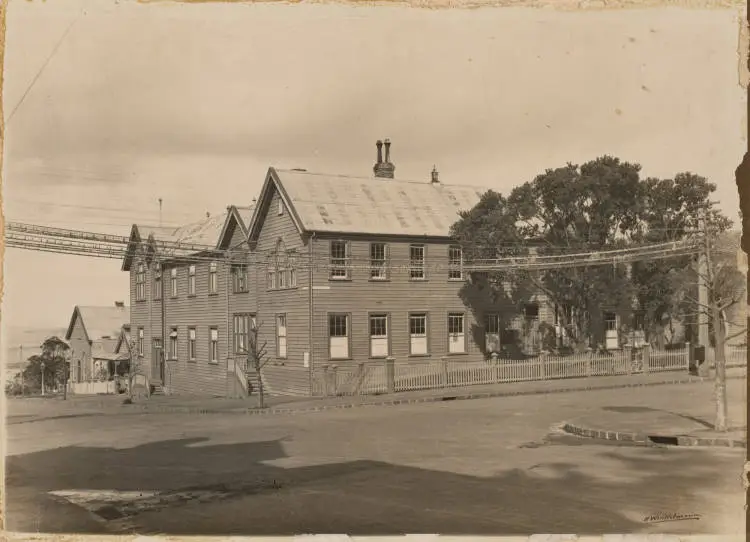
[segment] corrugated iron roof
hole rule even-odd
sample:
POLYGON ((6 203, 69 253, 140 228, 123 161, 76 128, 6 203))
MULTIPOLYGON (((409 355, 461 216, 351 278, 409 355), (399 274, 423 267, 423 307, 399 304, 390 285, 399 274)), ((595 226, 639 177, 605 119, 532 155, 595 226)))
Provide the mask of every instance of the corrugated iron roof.
POLYGON ((451 226, 459 219, 459 211, 469 210, 475 206, 488 188, 438 183, 406 181, 391 179, 328 175, 289 170, 274 170, 286 194, 297 213, 304 229, 308 231, 370 234, 448 237, 451 226))
POLYGON ((115 307, 79 306, 77 308, 84 325, 90 341, 98 341, 105 337, 109 337, 116 343, 121 331, 123 325, 129 323, 130 319, 130 311, 129 307, 115 307))
POLYGON ((225 210, 224 212, 209 216, 201 220, 182 226, 175 228, 160 227, 150 225, 136 224, 142 239, 146 239, 153 234, 154 240, 177 243, 181 242, 200 245, 214 246, 218 239, 229 212, 225 210))

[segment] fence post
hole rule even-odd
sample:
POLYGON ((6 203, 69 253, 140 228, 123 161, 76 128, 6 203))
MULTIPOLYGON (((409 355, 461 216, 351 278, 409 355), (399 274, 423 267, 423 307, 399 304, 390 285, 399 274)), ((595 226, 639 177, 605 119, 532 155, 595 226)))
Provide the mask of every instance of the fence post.
POLYGON ((539 363, 540 367, 540 376, 541 380, 546 380, 546 366, 547 352, 543 350, 543 351, 540 352, 539 360, 540 359, 539 363))
POLYGON ((387 393, 395 393, 395 359, 392 357, 387 357, 385 361, 386 365, 386 373, 387 393))
POLYGON ((695 364, 694 353, 693 345, 688 341, 685 346, 686 349, 685 354, 685 358, 686 366, 688 373, 692 374, 694 365, 695 364))
POLYGON ((594 354, 594 350, 590 348, 589 348, 587 353, 586 360, 586 375, 587 377, 591 377, 592 373, 592 363, 594 354))
POLYGON ((323 392, 325 397, 329 396, 330 388, 330 376, 328 370, 330 366, 326 364, 322 366, 323 372, 323 392))
POLYGON ((449 368, 448 361, 447 357, 441 357, 442 377, 442 386, 445 388, 449 387, 449 368))
POLYGON ((365 379, 365 362, 358 362, 358 374, 356 382, 356 394, 362 394, 362 390, 365 379))
POLYGON ((650 344, 646 344, 643 348, 642 355, 642 370, 644 374, 649 373, 650 357, 650 352, 651 348, 650 344))
POLYGON ((490 356, 495 377, 494 380, 495 383, 499 383, 501 380, 501 367, 499 363, 499 357, 496 352, 492 352, 490 356))
POLYGON ((634 350, 632 346, 628 345, 624 347, 625 358, 626 372, 627 376, 632 374, 632 367, 634 355, 634 350))

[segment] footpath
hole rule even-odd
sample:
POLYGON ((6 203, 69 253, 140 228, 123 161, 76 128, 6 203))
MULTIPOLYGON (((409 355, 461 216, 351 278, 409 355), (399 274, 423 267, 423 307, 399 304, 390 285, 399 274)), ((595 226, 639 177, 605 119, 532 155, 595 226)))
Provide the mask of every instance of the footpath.
MULTIPOLYGON (((711 377, 703 378, 676 371, 633 375, 595 377, 509 383, 403 392, 379 395, 324 397, 319 398, 274 396, 266 397, 264 409, 258 409, 258 398, 254 396, 242 399, 233 399, 199 396, 156 396, 136 398, 132 404, 123 404, 124 396, 70 396, 65 401, 61 397, 47 398, 8 399, 6 403, 9 423, 21 418, 74 416, 78 415, 107 414, 181 413, 204 414, 267 415, 310 413, 334 409, 396 405, 454 400, 462 400, 556 393, 565 393, 647 386, 683 384, 688 385, 711 381, 711 377)), ((727 369, 727 380, 744 380, 746 376, 746 367, 727 369)), ((584 426, 591 420, 581 420, 580 428, 590 429, 584 426)), ((614 420, 604 421, 608 424, 614 420)))

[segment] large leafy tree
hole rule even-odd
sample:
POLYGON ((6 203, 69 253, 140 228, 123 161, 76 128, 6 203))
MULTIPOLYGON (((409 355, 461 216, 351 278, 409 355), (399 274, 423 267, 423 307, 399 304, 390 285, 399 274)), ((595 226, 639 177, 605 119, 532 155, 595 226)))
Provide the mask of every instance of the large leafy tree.
MULTIPOLYGON (((452 229, 452 234, 461 244, 468 261, 506 256, 527 255, 533 250, 538 254, 587 253, 657 242, 679 240, 694 234, 700 209, 708 209, 708 199, 716 187, 703 178, 689 173, 678 174, 674 179, 640 179, 640 165, 604 156, 578 166, 573 164, 546 171, 533 180, 515 188, 506 198, 494 192, 488 192, 474 208, 463 213, 452 229)), ((595 345, 602 340, 604 330, 603 309, 622 314, 622 321, 628 323, 634 308, 641 310, 651 339, 662 340, 667 323, 680 318, 686 306, 675 282, 675 273, 693 264, 692 257, 626 264, 552 269, 534 272, 490 272, 474 278, 461 292, 465 301, 479 313, 485 300, 504 301, 511 308, 534 291, 541 291, 559 310, 559 320, 578 349, 595 345)), ((731 223, 717 211, 708 210, 707 222, 715 228, 726 229, 731 223)))
MULTIPOLYGON (((707 229, 713 232, 723 232, 731 226, 731 221, 719 211, 710 206, 710 198, 717 186, 698 175, 690 173, 681 173, 670 179, 647 178, 641 185, 641 207, 639 228, 635 238, 638 242, 651 243, 678 241, 697 234, 699 226, 699 217, 704 216, 707 229)), ((643 313, 647 340, 663 346, 673 322, 680 322, 689 331, 695 319, 695 307, 691 306, 686 296, 697 297, 697 281, 695 275, 695 258, 690 256, 675 258, 637 262, 633 266, 633 280, 636 291, 637 308, 643 313)))
POLYGON ((52 388, 63 382, 65 374, 67 360, 66 356, 70 348, 68 344, 58 337, 53 336, 46 339, 41 346, 41 353, 28 358, 26 366, 23 371, 24 383, 32 390, 41 390, 42 376, 42 370, 44 373, 44 379, 45 385, 52 388))

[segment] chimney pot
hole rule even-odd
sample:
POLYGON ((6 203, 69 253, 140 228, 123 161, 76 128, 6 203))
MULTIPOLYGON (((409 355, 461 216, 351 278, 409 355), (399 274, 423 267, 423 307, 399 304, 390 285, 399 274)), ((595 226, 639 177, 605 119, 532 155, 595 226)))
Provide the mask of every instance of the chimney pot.
POLYGON ((375 164, 374 168, 375 177, 382 178, 393 178, 395 167, 390 161, 390 147, 391 143, 389 139, 385 139, 385 142, 378 140, 376 144, 378 149, 377 163, 375 164), (382 150, 383 143, 385 146, 385 159, 383 161, 382 150))

